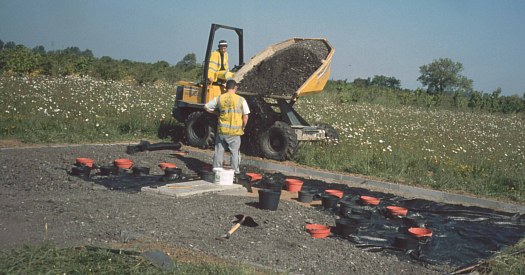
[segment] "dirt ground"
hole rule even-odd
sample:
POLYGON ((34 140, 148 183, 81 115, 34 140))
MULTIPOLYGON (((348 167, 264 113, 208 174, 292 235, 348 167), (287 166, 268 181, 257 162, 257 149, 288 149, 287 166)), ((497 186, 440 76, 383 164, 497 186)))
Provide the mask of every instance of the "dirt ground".
POLYGON ((125 145, 89 145, 49 147, 5 148, 20 145, 14 142, 0 147, 0 176, 0 249, 9 249, 28 244, 38 244, 45 240, 53 242, 61 246, 95 246, 132 249, 141 251, 154 248, 162 249, 180 261, 225 261, 246 263, 295 274, 437 274, 450 273, 455 267, 430 265, 414 260, 402 253, 383 252, 368 252, 357 247, 349 241, 332 236, 325 239, 313 239, 304 229, 305 223, 312 222, 334 226, 334 215, 312 207, 307 207, 293 200, 281 200, 277 211, 258 209, 258 198, 244 191, 233 194, 215 193, 178 198, 142 192, 134 182, 133 175, 127 174, 110 178, 94 175, 88 179, 69 175, 76 157, 94 158, 96 164, 109 165, 117 158, 130 158, 138 166, 151 167, 150 179, 164 175, 158 166, 160 162, 174 162, 189 176, 195 175, 202 165, 212 161, 193 158, 191 152, 183 158, 170 151, 143 152, 127 156, 125 145), (242 227, 228 240, 218 240, 232 225, 236 214, 249 215, 259 224, 258 228, 242 227), (107 184, 113 180, 119 184, 107 184))

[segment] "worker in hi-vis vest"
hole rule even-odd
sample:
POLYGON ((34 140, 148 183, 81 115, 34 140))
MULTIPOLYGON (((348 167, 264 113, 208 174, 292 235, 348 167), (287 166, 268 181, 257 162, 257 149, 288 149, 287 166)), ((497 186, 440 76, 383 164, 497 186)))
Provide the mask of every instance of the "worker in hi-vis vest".
POLYGON ((233 77, 233 73, 229 71, 228 58, 228 54, 226 51, 228 45, 226 40, 220 40, 218 45, 218 49, 212 52, 210 57, 208 71, 208 79, 212 84, 218 82, 223 83, 233 77))
POLYGON ((248 121, 249 107, 246 101, 243 97, 236 94, 237 90, 237 82, 229 79, 226 83, 226 93, 220 95, 214 98, 205 104, 205 110, 211 113, 218 114, 217 132, 215 138, 215 148, 213 160, 213 168, 222 168, 225 149, 229 149, 231 153, 231 165, 236 175, 240 174, 239 166, 241 158, 240 152, 241 138, 248 121))

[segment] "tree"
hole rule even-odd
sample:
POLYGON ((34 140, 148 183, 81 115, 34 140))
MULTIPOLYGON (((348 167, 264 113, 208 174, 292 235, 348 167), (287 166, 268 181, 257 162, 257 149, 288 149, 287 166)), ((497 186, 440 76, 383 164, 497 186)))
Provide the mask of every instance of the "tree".
POLYGON ((502 91, 502 89, 498 87, 495 91, 494 90, 490 96, 490 111, 495 112, 496 112, 500 111, 501 107, 501 98, 500 98, 502 91))
POLYGON ((454 107, 455 107, 459 109, 463 108, 466 104, 468 107, 468 100, 469 100, 466 94, 466 93, 461 92, 459 91, 455 91, 453 97, 452 96, 454 107))
POLYGON ((470 95, 468 102, 468 107, 472 108, 473 109, 481 109, 483 106, 483 96, 482 92, 477 91, 473 91, 470 95))
POLYGON ((525 101, 516 95, 511 95, 513 96, 503 96, 501 99, 501 109, 500 111, 504 113, 516 113, 525 111, 525 101))
POLYGON ((468 92, 472 91, 472 87, 473 81, 460 74, 463 70, 463 65, 458 62, 454 62, 450 59, 446 58, 442 58, 433 61, 431 64, 420 66, 420 72, 421 74, 417 80, 427 87, 427 92, 431 94, 441 94, 445 93, 452 94, 457 91, 464 92, 468 92))
POLYGON ((180 61, 175 65, 175 68, 180 69, 184 71, 188 71, 196 67, 196 55, 193 53, 189 53, 180 61))
POLYGON ((5 44, 1 39, 0 41, 0 51, 4 48, 4 44, 5 44))
POLYGON ((4 44, 4 49, 14 49, 16 47, 16 43, 12 41, 10 41, 4 44))
POLYGON ((18 45, 13 48, 7 48, 0 52, 0 68, 5 71, 10 72, 21 75, 26 73, 30 73, 36 70, 40 62, 41 56, 38 54, 33 52, 24 46, 22 45, 18 45))
POLYGON ((125 75, 123 68, 117 60, 115 60, 108 56, 103 56, 94 63, 94 70, 96 75, 105 80, 121 80, 125 75))
POLYGON ((82 53, 81 51, 81 56, 89 58, 93 58, 94 56, 92 51, 88 49, 84 50, 82 53))
POLYGON ((65 49, 62 52, 65 54, 79 56, 81 55, 81 52, 79 48, 77 47, 69 47, 65 49))
POLYGON ((35 53, 37 53, 41 55, 45 55, 46 54, 45 47, 41 45, 39 45, 35 47, 31 50, 35 53))
POLYGON ((364 79, 360 78, 356 78, 355 80, 354 78, 353 84, 358 87, 367 87, 369 86, 371 81, 370 78, 364 79))
POLYGON ((84 56, 82 55, 77 58, 75 65, 75 72, 80 75, 83 76, 84 76, 88 75, 90 70, 92 69, 93 63, 93 58, 88 56, 84 56))
POLYGON ((372 80, 371 83, 371 85, 376 86, 389 88, 396 89, 400 89, 400 80, 399 80, 394 77, 389 77, 382 75, 375 75, 372 80))

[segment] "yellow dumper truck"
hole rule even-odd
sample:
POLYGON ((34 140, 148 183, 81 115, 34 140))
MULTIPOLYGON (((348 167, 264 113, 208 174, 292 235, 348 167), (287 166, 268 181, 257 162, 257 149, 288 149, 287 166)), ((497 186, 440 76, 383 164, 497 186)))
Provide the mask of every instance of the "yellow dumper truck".
POLYGON ((329 141, 339 138, 336 130, 328 124, 311 125, 294 110, 293 105, 301 97, 322 92, 330 74, 330 65, 334 50, 326 39, 308 38, 292 38, 270 46, 257 54, 244 65, 243 46, 243 29, 216 24, 212 23, 203 68, 202 83, 180 81, 177 89, 173 111, 173 117, 185 125, 185 144, 201 148, 208 148, 214 145, 217 117, 204 111, 204 105, 213 98, 225 92, 222 83, 209 83, 207 78, 208 66, 216 31, 220 28, 235 31, 238 37, 239 64, 233 68, 234 78, 239 84, 238 94, 246 98, 251 111, 250 119, 244 134, 241 149, 244 153, 261 156, 269 159, 280 160, 291 159, 296 151, 299 141, 329 141))

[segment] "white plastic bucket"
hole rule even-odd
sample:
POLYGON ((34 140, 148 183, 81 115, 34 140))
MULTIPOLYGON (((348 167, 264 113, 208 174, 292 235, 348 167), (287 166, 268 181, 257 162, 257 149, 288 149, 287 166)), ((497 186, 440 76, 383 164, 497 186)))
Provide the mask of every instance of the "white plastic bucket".
POLYGON ((234 176, 234 171, 233 169, 213 168, 213 170, 215 177, 214 182, 215 184, 224 185, 231 185, 233 184, 234 176))

